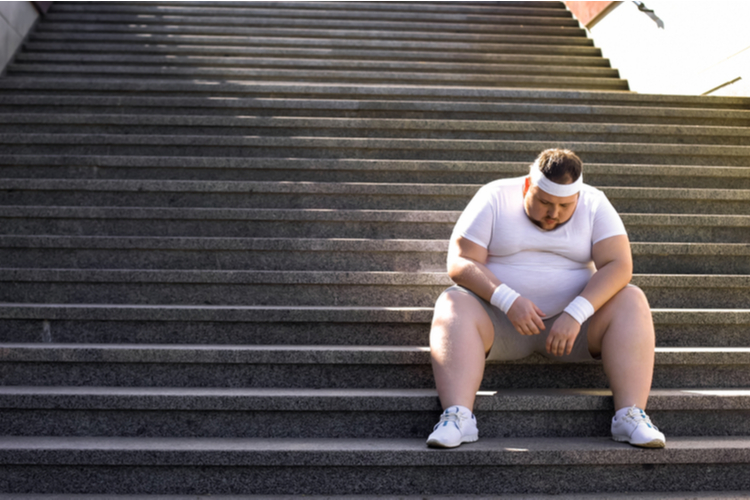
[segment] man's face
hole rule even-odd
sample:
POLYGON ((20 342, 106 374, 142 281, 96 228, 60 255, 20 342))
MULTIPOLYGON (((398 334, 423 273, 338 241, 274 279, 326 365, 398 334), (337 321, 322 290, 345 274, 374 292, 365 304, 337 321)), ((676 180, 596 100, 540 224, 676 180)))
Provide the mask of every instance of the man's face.
POLYGON ((551 195, 540 189, 538 186, 530 184, 528 178, 524 189, 524 204, 527 215, 532 222, 542 229, 548 231, 554 229, 568 221, 572 216, 576 209, 579 193, 568 197, 559 197, 551 195))

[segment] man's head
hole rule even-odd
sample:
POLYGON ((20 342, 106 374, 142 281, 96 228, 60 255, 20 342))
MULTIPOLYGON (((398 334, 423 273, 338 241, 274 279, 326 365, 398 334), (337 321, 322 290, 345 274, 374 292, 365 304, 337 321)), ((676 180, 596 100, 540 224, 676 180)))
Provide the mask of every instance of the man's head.
POLYGON ((549 149, 542 152, 531 167, 530 174, 527 178, 524 185, 524 205, 527 215, 532 222, 544 230, 551 230, 568 221, 575 211, 582 182, 582 162, 572 151, 563 149, 549 149))

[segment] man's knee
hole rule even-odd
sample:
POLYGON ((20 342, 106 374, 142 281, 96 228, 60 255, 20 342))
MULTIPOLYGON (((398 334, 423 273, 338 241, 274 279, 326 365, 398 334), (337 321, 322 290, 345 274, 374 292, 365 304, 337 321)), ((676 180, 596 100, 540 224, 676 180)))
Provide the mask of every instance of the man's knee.
POLYGON ((613 296, 601 309, 607 308, 611 309, 613 314, 632 314, 638 312, 646 313, 650 314, 650 307, 645 293, 638 287, 634 285, 628 285, 613 296))
POLYGON ((491 345, 494 334, 494 327, 490 318, 477 298, 455 289, 451 289, 443 293, 436 301, 432 324, 433 330, 437 327, 442 330, 450 330, 462 334, 469 334, 473 329, 479 333, 485 345, 491 345))

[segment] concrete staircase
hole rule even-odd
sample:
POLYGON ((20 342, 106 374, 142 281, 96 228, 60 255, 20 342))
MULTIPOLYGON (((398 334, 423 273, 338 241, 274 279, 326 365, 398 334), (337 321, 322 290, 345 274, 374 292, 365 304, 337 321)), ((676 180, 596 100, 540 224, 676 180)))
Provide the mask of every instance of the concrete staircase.
POLYGON ((741 498, 750 485, 750 99, 635 95, 559 2, 447 3, 131 3, 55 3, 0 82, 0 491, 11 499, 54 493, 65 499, 97 495, 495 495, 638 498, 697 498, 741 498), (669 438, 666 450, 639 450, 608 439, 612 402, 600 365, 559 365, 536 357, 488 366, 476 409, 482 440, 451 451, 426 449, 424 442, 440 410, 429 364, 428 333, 434 299, 450 282, 444 271, 448 236, 461 211, 482 183, 523 174, 539 151, 557 144, 572 148, 584 159, 587 182, 603 189, 623 217, 633 243, 635 283, 645 290, 653 308, 658 344, 650 413, 669 438))

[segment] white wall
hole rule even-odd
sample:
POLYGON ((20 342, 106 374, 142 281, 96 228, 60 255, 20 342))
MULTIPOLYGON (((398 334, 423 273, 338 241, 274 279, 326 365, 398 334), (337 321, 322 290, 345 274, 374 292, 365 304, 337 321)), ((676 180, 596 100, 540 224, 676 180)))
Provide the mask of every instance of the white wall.
POLYGON ((33 26, 39 15, 30 2, 12 2, 0 1, 0 72, 5 67, 15 53, 16 49, 20 46, 25 36, 33 26))
POLYGON ((631 90, 641 93, 680 94, 699 95, 739 77, 739 81, 709 94, 719 95, 750 96, 750 2, 746 0, 713 0, 709 1, 679 0, 644 0, 645 5, 664 21, 665 27, 661 29, 631 1, 623 2, 589 30, 594 43, 629 82, 631 90))

